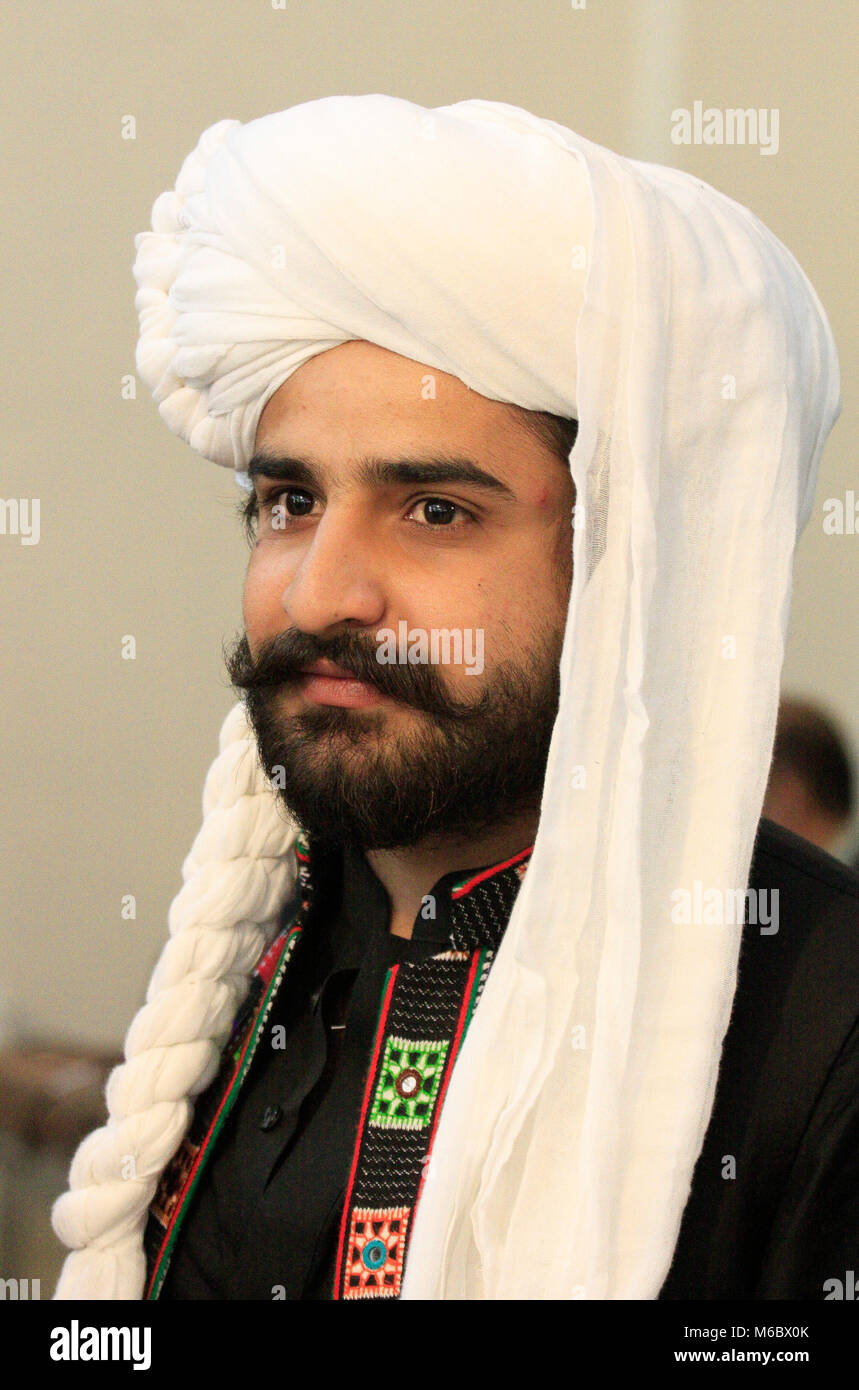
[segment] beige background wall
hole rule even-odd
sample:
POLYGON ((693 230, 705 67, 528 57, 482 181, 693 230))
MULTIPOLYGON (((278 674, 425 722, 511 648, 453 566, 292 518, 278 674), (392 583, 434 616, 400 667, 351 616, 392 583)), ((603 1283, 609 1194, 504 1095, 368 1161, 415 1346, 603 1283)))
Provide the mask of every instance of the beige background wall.
POLYGON ((0 496, 40 498, 42 532, 37 546, 1 535, 4 689, 0 982, 15 1027, 26 1036, 118 1046, 166 935, 166 914, 200 818, 202 781, 215 750, 219 723, 233 700, 221 663, 221 641, 238 630, 245 549, 233 508, 240 494, 229 474, 200 459, 165 430, 142 384, 135 401, 121 399, 120 377, 134 370, 133 239, 205 126, 226 116, 247 119, 294 103, 336 93, 387 92, 431 106, 475 96, 520 104, 629 155, 686 167, 751 207, 795 252, 828 309, 841 354, 845 410, 824 456, 816 513, 801 544, 786 685, 825 699, 859 744, 857 661, 859 536, 826 537, 822 530, 821 500, 859 489, 857 466, 856 276, 853 213, 856 197, 854 5, 848 0, 789 6, 784 0, 588 0, 583 10, 559 0, 293 0, 278 10, 267 0, 8 4, 2 121, 7 168, 1 251, 7 306, 2 318, 3 445, 0 496), (673 108, 707 105, 780 109, 780 150, 771 157, 749 147, 675 146, 669 140, 673 108), (119 900, 130 892, 137 898, 137 921, 122 921, 119 900), (136 638, 137 660, 120 659, 125 634, 136 638), (136 117, 136 140, 120 138, 126 115, 136 117))

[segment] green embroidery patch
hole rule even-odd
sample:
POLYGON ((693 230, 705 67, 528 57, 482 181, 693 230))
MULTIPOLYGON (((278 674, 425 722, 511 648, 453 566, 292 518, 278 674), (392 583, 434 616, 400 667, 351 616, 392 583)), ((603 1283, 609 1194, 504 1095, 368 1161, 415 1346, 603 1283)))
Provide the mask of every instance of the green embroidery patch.
POLYGON ((391 1036, 387 1040, 370 1113, 369 1124, 377 1127, 419 1130, 429 1124, 443 1073, 445 1060, 450 1046, 448 1041, 414 1040, 391 1036))

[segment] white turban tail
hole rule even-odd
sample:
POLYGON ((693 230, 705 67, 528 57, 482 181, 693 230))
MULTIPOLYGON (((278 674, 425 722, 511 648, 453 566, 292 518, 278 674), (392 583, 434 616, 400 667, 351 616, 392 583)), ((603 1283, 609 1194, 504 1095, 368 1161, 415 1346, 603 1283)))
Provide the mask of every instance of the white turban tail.
MULTIPOLYGON (((821 448, 841 408, 836 347, 817 296, 791 254, 748 210, 687 173, 624 158, 514 106, 473 99, 433 110, 380 94, 318 99, 248 123, 223 121, 207 130, 137 240, 138 367, 170 428, 214 462, 245 470, 265 401, 308 358, 350 339, 363 339, 452 375, 486 397, 579 419, 570 465, 577 492, 571 594, 560 667, 561 688, 534 851, 490 976, 454 1070, 414 1225, 403 1298, 655 1299, 665 1278, 707 1124, 736 981, 741 924, 676 922, 677 890, 744 891, 771 758, 797 536, 810 514, 821 448)), ((141 1298, 144 1276, 142 1228, 161 1171, 180 1143, 196 1097, 210 1081, 255 961, 271 935, 296 874, 295 829, 262 771, 241 702, 227 716, 203 795, 204 818, 169 914, 170 936, 108 1088, 109 1122, 82 1143, 54 1213, 55 1230, 70 1247, 56 1297, 141 1298)))

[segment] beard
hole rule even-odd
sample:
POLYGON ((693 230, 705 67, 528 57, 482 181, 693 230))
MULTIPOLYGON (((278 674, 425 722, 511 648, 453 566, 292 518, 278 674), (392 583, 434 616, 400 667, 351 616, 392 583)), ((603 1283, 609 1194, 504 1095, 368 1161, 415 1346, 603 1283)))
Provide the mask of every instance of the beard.
POLYGON ((560 697, 559 660, 563 634, 546 630, 521 665, 509 660, 486 675, 480 695, 471 702, 455 699, 432 664, 380 664, 376 658, 377 646, 371 635, 349 632, 324 640, 292 627, 263 643, 255 657, 243 633, 223 655, 232 685, 243 697, 263 768, 289 812, 308 838, 321 846, 349 845, 360 851, 399 848, 437 837, 473 838, 540 808, 547 757, 560 697), (304 667, 325 658, 416 713, 408 730, 390 729, 391 712, 382 706, 363 708, 311 705, 295 714, 284 714, 281 703, 284 688, 295 685, 304 667))

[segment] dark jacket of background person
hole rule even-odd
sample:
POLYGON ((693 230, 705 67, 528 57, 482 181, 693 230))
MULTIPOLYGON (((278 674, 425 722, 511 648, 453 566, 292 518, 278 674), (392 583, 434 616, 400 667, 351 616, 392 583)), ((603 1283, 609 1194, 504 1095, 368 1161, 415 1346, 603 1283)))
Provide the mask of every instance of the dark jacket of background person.
POLYGON ((713 1112, 694 1176, 672 1264, 660 1298, 833 1300, 843 1296, 859 1266, 859 874, 766 818, 760 822, 749 886, 779 890, 779 931, 768 936, 750 922, 744 928, 735 1001, 721 1061, 713 1112))

